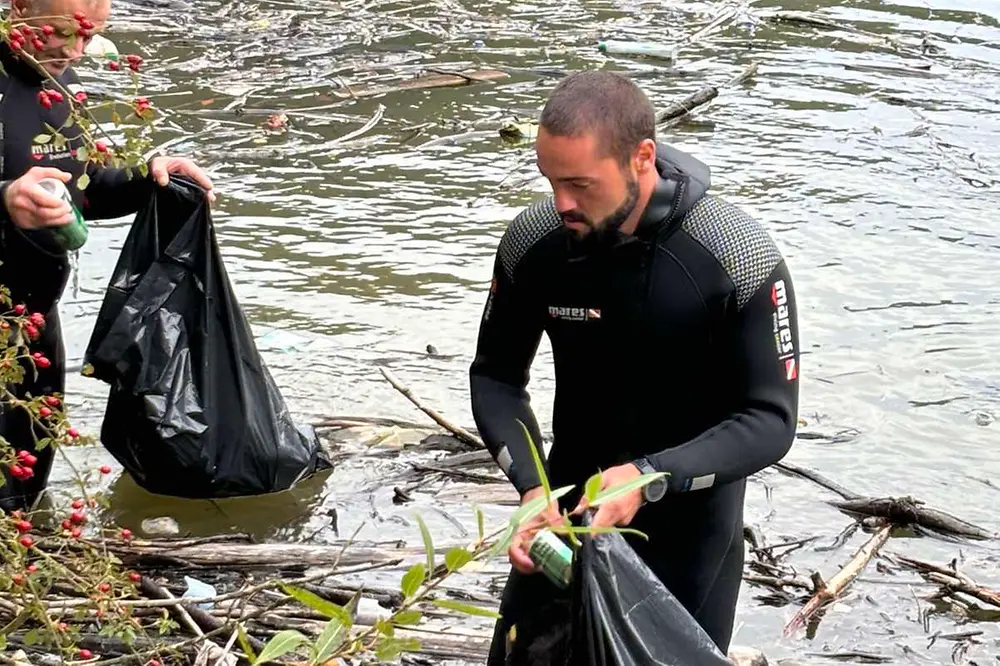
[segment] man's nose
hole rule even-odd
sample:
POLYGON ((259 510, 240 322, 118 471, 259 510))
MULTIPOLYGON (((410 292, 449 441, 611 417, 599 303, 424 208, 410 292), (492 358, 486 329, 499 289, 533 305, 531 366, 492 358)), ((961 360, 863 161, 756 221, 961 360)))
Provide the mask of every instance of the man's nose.
POLYGON ((556 191, 554 194, 554 203, 558 213, 562 215, 574 210, 577 208, 577 203, 573 197, 564 192, 556 191))

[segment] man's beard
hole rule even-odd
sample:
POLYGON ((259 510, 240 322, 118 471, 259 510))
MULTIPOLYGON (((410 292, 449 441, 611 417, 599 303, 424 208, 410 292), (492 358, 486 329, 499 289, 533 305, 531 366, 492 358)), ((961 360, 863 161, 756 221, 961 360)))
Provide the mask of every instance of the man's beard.
POLYGON ((627 191, 625 199, 612 213, 596 223, 585 216, 575 211, 569 211, 562 216, 564 222, 573 222, 585 224, 589 230, 582 233, 574 233, 570 242, 586 254, 605 247, 610 247, 615 243, 621 234, 620 229, 636 207, 639 195, 639 187, 637 179, 630 177, 626 183, 627 191))

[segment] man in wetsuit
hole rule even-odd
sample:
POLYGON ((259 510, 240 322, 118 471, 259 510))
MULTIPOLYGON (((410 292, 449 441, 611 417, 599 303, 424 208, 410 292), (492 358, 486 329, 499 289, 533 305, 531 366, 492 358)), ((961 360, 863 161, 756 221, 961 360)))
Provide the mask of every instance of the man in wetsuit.
MULTIPOLYGON (((595 510, 594 526, 626 525, 645 533, 650 540, 626 539, 726 654, 730 642, 743 565, 742 519, 746 477, 781 459, 791 447, 797 423, 799 355, 794 288, 784 259, 764 228, 738 208, 709 193, 709 168, 692 157, 656 141, 654 108, 634 84, 618 74, 594 71, 570 75, 555 88, 541 115, 536 145, 537 164, 553 193, 529 206, 509 225, 499 242, 470 375, 473 415, 485 443, 525 503, 543 494, 519 419, 540 449, 542 438, 526 393, 529 370, 543 331, 551 342, 556 377, 552 447, 545 465, 553 486, 575 485, 579 491, 591 475, 603 469, 603 486, 617 485, 650 472, 666 472, 669 476, 595 510)), ((534 532, 559 518, 556 504, 520 529, 508 553, 513 567, 503 597, 489 664, 503 665, 508 628, 555 590, 534 568, 526 550, 534 532)), ((582 510, 579 492, 560 500, 562 509, 582 510)))
MULTIPOLYGON (((19 29, 13 38, 0 44, 0 203, 0 285, 7 287, 14 304, 23 304, 29 312, 45 315, 45 323, 30 349, 45 356, 47 363, 35 370, 27 366, 24 382, 14 388, 17 396, 50 396, 64 391, 65 360, 57 305, 70 274, 67 255, 52 238, 51 228, 71 221, 69 206, 41 190, 36 184, 43 178, 57 178, 66 183, 76 206, 87 219, 118 218, 135 212, 146 203, 155 185, 166 185, 170 174, 192 177, 207 190, 209 199, 214 199, 211 182, 201 169, 188 159, 160 156, 150 160, 148 178, 78 160, 75 153, 82 144, 79 126, 63 127, 69 116, 68 91, 77 100, 85 100, 85 92, 70 65, 79 60, 92 37, 104 28, 110 12, 110 0, 13 0, 7 16, 19 29), (34 137, 47 133, 46 127, 60 128, 68 143, 34 143, 34 137), (85 172, 90 180, 82 191, 76 186, 85 172), (29 55, 43 71, 30 62, 29 55)), ((17 409, 0 412, 0 434, 16 449, 31 452, 38 458, 27 477, 13 478, 6 467, 2 469, 6 482, 0 490, 0 507, 8 511, 32 506, 47 483, 53 456, 52 447, 36 450, 26 413, 17 409)))

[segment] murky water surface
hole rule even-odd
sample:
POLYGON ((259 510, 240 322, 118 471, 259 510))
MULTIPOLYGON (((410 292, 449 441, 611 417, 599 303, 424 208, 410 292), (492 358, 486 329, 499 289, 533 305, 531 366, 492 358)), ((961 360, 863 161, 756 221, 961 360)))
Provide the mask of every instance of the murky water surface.
MULTIPOLYGON (((424 418, 383 380, 376 367, 387 365, 421 396, 455 421, 471 426, 466 378, 496 245, 507 222, 547 185, 533 172, 531 148, 507 146, 495 133, 504 120, 538 110, 561 72, 600 67, 633 73, 657 106, 728 80, 754 60, 761 66, 751 85, 724 89, 712 107, 662 137, 711 165, 715 191, 761 217, 789 260, 799 293, 803 356, 801 435, 788 459, 815 468, 859 493, 912 496, 996 530, 1000 435, 1000 221, 1000 3, 996 0, 788 1, 780 8, 814 12, 838 28, 768 21, 778 3, 596 1, 256 2, 116 0, 112 38, 123 51, 139 50, 149 61, 141 85, 164 114, 156 139, 208 167, 221 194, 214 214, 230 277, 260 337, 261 350, 295 412, 307 421, 335 413, 424 418), (431 69, 452 70, 508 68, 509 77, 490 84, 342 99, 344 88, 406 78, 431 69), (675 71, 654 60, 603 55, 594 46, 601 37, 683 43, 675 71), (288 131, 266 131, 265 118, 276 111, 288 114, 288 131), (475 132, 465 140, 420 147, 435 138, 475 132), (687 40, 721 16, 718 30, 687 40), (378 115, 380 120, 364 133, 342 140, 378 115)), ((195 534, 237 528, 270 537, 332 539, 331 508, 341 537, 419 539, 412 513, 421 510, 441 539, 460 539, 463 533, 425 499, 397 508, 386 486, 371 494, 357 489, 407 465, 386 455, 346 463, 330 478, 269 502, 192 503, 153 498, 119 479, 113 501, 125 521, 170 513, 195 534)), ((931 641, 918 619, 918 596, 932 592, 910 573, 884 574, 871 568, 852 596, 829 612, 813 639, 780 637, 793 608, 761 606, 758 588, 744 587, 735 642, 809 662, 811 653, 863 650, 901 661, 949 662, 954 641, 931 641)), ((798 569, 833 574, 865 537, 857 534, 839 551, 813 551, 836 536, 849 520, 824 503, 835 497, 807 482, 767 471, 751 486, 747 516, 773 540, 822 536, 794 557, 798 569)), ((82 356, 105 286, 128 227, 128 219, 99 223, 81 254, 77 288, 63 304, 70 358, 82 356)), ((894 540, 889 550, 942 563, 958 556, 971 576, 1000 589, 996 547, 923 538, 894 540)), ((984 664, 998 655, 996 625, 962 625, 962 617, 946 610, 931 619, 930 632, 985 631, 968 655, 984 664)), ((69 382, 73 415, 95 433, 103 412, 105 388, 76 375, 69 382)), ((547 430, 553 388, 548 344, 544 341, 531 381, 534 404, 547 430)), ((110 77, 88 64, 80 69, 93 92, 114 90, 110 77)), ((474 530, 469 507, 457 504, 447 513, 474 530)), ((108 457, 95 450, 74 455, 82 465, 108 457)))

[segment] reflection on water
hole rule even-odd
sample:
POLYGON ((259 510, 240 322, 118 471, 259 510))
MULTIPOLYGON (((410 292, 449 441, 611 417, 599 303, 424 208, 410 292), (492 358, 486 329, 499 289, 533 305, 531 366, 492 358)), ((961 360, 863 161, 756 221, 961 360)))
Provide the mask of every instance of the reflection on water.
MULTIPOLYGON (((599 66, 633 73, 656 105, 729 80, 754 59, 761 67, 752 84, 723 91, 698 124, 677 127, 663 137, 712 166, 715 191, 763 219, 788 258, 801 302, 803 432, 789 458, 817 468, 859 493, 910 494, 994 529, 996 457, 1000 408, 999 184, 1000 162, 1000 0, 806 1, 737 3, 588 1, 541 3, 440 0, 433 2, 256 2, 116 0, 112 38, 125 50, 139 49, 149 63, 141 83, 163 115, 156 138, 209 167, 221 194, 214 214, 230 277, 262 341, 261 350, 293 409, 305 420, 323 414, 363 413, 423 419, 378 374, 376 364, 389 365, 414 391, 457 422, 470 424, 466 374, 497 241, 508 221, 546 185, 534 172, 530 147, 507 147, 494 133, 504 119, 537 111, 560 72, 599 66), (344 87, 409 77, 428 67, 449 70, 516 67, 504 81, 450 89, 394 92, 377 98, 341 99, 344 87), (719 31, 683 46, 675 71, 660 62, 600 54, 597 38, 645 39, 675 44, 730 10, 719 31), (819 11, 832 28, 763 19, 774 9, 819 11), (265 131, 264 120, 275 111, 289 115, 288 131, 265 131), (374 118, 381 104, 385 114, 371 130, 348 142, 338 140, 374 118), (419 149, 427 140, 475 131, 469 140, 419 149)), ((147 496, 123 480, 114 486, 114 512, 128 522, 171 512, 192 533, 236 529, 261 535, 312 534, 329 526, 329 509, 339 508, 339 530, 415 536, 410 506, 394 507, 389 487, 369 496, 351 492, 399 465, 389 457, 339 470, 323 487, 247 503, 188 503, 147 496)), ((865 588, 877 605, 854 598, 825 621, 819 640, 841 648, 856 629, 864 632, 864 645, 898 655, 894 641, 927 653, 908 592, 883 586, 865 588)), ((822 503, 830 498, 812 485, 768 471, 752 484, 747 516, 775 535, 836 535, 847 520, 822 503)), ((64 301, 70 359, 81 355, 129 220, 99 223, 80 255, 79 291, 64 301)), ((754 610, 755 589, 745 588, 738 641, 762 644, 777 652, 798 648, 776 644, 787 610, 754 610)), ((104 388, 89 379, 70 377, 71 405, 78 420, 95 432, 103 410, 104 388)), ((549 424, 553 389, 548 344, 543 341, 530 386, 542 424, 549 424)), ((1000 552, 988 544, 963 547, 969 569, 1000 586, 993 563, 1000 552)), ((941 562, 955 556, 958 546, 924 539, 897 543, 894 549, 941 562)), ((847 558, 843 550, 803 555, 803 565, 829 574, 847 558)), ((106 75, 82 72, 94 92, 111 90, 106 75)), ((432 526, 445 536, 457 530, 443 519, 432 526)))

